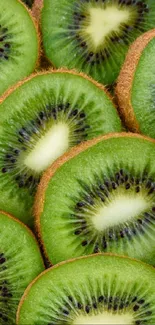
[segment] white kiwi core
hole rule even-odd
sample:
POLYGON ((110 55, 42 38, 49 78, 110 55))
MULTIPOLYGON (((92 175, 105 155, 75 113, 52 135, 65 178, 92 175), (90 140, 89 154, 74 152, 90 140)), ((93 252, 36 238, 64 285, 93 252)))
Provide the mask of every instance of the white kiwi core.
POLYGON ((85 29, 85 33, 91 37, 94 47, 96 48, 103 43, 106 37, 113 31, 115 31, 115 33, 119 32, 121 29, 121 24, 128 21, 130 18, 130 11, 123 7, 117 8, 119 7, 111 6, 113 7, 102 8, 94 8, 90 7, 89 9, 90 19, 88 27, 85 29))
POLYGON ((74 320, 73 324, 76 325, 83 325, 87 324, 91 325, 100 324, 117 324, 130 325, 134 324, 134 319, 132 315, 128 312, 129 313, 119 314, 113 314, 105 311, 100 314, 96 315, 80 315, 74 320))
POLYGON ((118 191, 118 195, 115 191, 114 195, 111 196, 111 200, 108 201, 101 206, 101 205, 96 207, 96 209, 95 214, 93 210, 93 213, 91 217, 91 220, 95 229, 99 231, 102 231, 108 228, 128 221, 140 215, 147 210, 150 206, 150 202, 146 200, 143 193, 137 193, 135 194, 134 192, 129 194, 119 193, 118 191))
POLYGON ((59 123, 52 126, 41 138, 36 144, 32 151, 27 155, 24 162, 27 167, 35 171, 36 172, 41 172, 45 170, 49 165, 66 151, 69 147, 69 128, 66 123, 59 122, 59 123))

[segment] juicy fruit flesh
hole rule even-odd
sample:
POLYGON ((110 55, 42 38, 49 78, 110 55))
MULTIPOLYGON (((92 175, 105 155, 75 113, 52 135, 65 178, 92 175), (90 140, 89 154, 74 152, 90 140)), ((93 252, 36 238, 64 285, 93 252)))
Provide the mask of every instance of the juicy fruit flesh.
POLYGON ((134 111, 135 117, 138 122, 139 126, 141 132, 155 139, 155 119, 154 115, 155 103, 155 58, 154 54, 155 50, 155 38, 154 36, 143 51, 135 71, 131 92, 131 103, 134 111))
POLYGON ((15 317, 17 308, 19 301, 27 286, 38 274, 44 270, 43 261, 36 242, 32 235, 26 227, 10 217, 0 212, 0 316, 0 324, 15 324, 15 317))
POLYGON ((99 324, 107 324, 105 325, 112 324, 123 324, 130 325, 134 324, 134 319, 129 312, 122 315, 118 315, 107 312, 103 312, 102 314, 90 316, 89 315, 77 316, 77 317, 74 322, 72 323, 76 325, 83 324, 83 325, 88 324, 92 325, 99 324))
MULTIPOLYGON (((100 232, 109 228, 129 221, 134 219, 137 215, 141 215, 143 213, 149 208, 151 202, 147 202, 145 197, 140 193, 140 195, 136 195, 136 197, 134 192, 130 195, 122 193, 117 195, 115 190, 115 192, 111 198, 110 202, 108 202, 106 206, 102 203, 100 208, 97 207, 96 210, 92 216, 92 222, 95 229, 100 232)), ((88 215, 88 218, 90 218, 90 215, 88 215)))
POLYGON ((154 15, 155 5, 153 0, 143 1, 123 1, 115 0, 96 1, 92 0, 88 1, 73 1, 61 0, 58 5, 57 1, 44 0, 44 6, 42 10, 42 23, 43 43, 46 54, 56 67, 64 66, 70 68, 75 68, 84 71, 95 79, 105 84, 110 84, 115 81, 125 57, 127 51, 130 44, 143 32, 154 27, 154 15), (68 7, 67 11, 64 9, 68 7), (48 35, 46 32, 48 28, 48 35))
POLYGON ((44 136, 44 137, 39 140, 36 146, 32 151, 27 157, 25 161, 25 165, 29 168, 37 172, 41 172, 46 169, 49 165, 66 151, 69 147, 69 130, 68 126, 64 123, 58 123, 58 124, 52 127, 44 136))
POLYGON ((38 226, 41 239, 49 259, 54 264, 67 259, 83 255, 100 252, 114 252, 123 255, 128 255, 145 261, 154 264, 154 252, 155 248, 154 231, 155 207, 155 176, 154 153, 154 144, 147 140, 133 136, 111 137, 107 139, 103 140, 71 159, 60 167, 44 187, 43 194, 43 205, 41 214, 39 215, 38 226), (107 211, 109 219, 107 221, 107 211))
POLYGON ((101 317, 104 315, 102 319, 102 324, 116 324, 143 324, 144 319, 146 324, 152 324, 155 320, 155 309, 154 305, 155 291, 155 273, 154 269, 139 262, 124 258, 113 256, 95 255, 88 257, 75 260, 50 269, 39 277, 25 293, 25 295, 18 311, 17 324, 27 325, 30 324, 44 325, 55 324, 101 324, 101 317))
POLYGON ((128 21, 128 19, 130 15, 128 10, 123 8, 120 11, 117 7, 113 7, 113 8, 102 9, 98 8, 91 8, 89 9, 90 19, 90 25, 85 29, 85 33, 89 35, 90 35, 91 39, 93 43, 93 47, 96 48, 103 42, 105 42, 106 38, 110 33, 114 31, 119 32, 119 27, 124 21, 128 21))
POLYGON ((53 160, 71 147, 81 142, 101 134, 117 131, 121 131, 121 123, 113 104, 105 92, 90 81, 83 77, 72 73, 62 72, 54 72, 45 74, 37 75, 18 88, 8 96, 0 106, 1 113, 0 142, 0 167, 1 173, 0 208, 8 211, 28 224, 32 218, 32 207, 33 197, 41 175, 44 169, 48 167, 53 160), (18 212, 16 208, 17 204, 19 207, 18 212))
POLYGON ((25 7, 19 1, 15 0, 8 0, 4 1, 1 1, 0 8, 0 65, 1 69, 0 84, 0 95, 10 87, 18 81, 32 73, 36 65, 38 57, 38 39, 36 29, 31 17, 25 7))

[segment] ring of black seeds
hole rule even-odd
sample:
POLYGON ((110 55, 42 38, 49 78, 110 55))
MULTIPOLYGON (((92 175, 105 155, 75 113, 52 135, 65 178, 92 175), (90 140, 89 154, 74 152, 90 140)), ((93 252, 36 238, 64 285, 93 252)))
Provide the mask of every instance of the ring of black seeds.
POLYGON ((2 173, 14 172, 13 176, 19 188, 28 188, 33 193, 40 179, 40 175, 32 175, 29 171, 22 174, 21 173, 17 163, 19 158, 22 153, 28 150, 29 146, 29 142, 32 137, 46 127, 50 120, 56 121, 59 117, 61 113, 66 114, 68 119, 72 119, 74 126, 74 132, 73 137, 75 134, 75 141, 74 145, 78 144, 83 141, 87 140, 87 130, 89 129, 89 125, 87 123, 86 117, 86 113, 78 108, 70 108, 70 103, 63 104, 60 103, 57 107, 50 104, 46 105, 45 109, 39 112, 35 120, 29 122, 17 131, 17 143, 16 147, 8 147, 3 155, 4 156, 3 165, 2 170, 1 168, 2 173))
POLYGON ((0 25, 0 63, 3 59, 8 60, 9 58, 10 51, 11 49, 11 44, 9 39, 8 41, 9 35, 8 28, 6 27, 2 27, 4 26, 0 25))
MULTIPOLYGON (((106 48, 100 45, 100 50, 96 52, 89 51, 89 47, 83 36, 80 31, 83 27, 85 23, 86 18, 85 11, 85 3, 92 2, 92 0, 83 0, 75 7, 75 11, 73 14, 73 18, 72 22, 68 27, 68 36, 76 39, 77 44, 78 48, 81 48, 81 52, 88 52, 86 56, 84 54, 83 57, 85 63, 89 63, 93 66, 96 65, 100 65, 104 61, 109 58, 112 54, 111 47, 111 43, 113 44, 120 43, 129 45, 130 41, 130 32, 135 29, 143 29, 143 25, 144 17, 149 12, 149 8, 147 4, 142 1, 136 0, 118 0, 118 5, 121 6, 137 7, 138 16, 133 25, 129 26, 125 24, 121 26, 122 31, 120 36, 119 36, 113 32, 113 33, 109 40, 109 44, 106 48)), ((99 0, 98 3, 104 3, 105 6, 109 4, 109 0, 99 0)))
POLYGON ((151 208, 147 211, 145 211, 139 216, 127 224, 125 223, 120 224, 117 226, 107 228, 106 230, 99 233, 95 231, 93 227, 88 226, 88 220, 87 218, 88 212, 96 203, 100 201, 104 205, 114 191, 116 191, 120 186, 124 188, 124 191, 133 190, 134 194, 140 193, 141 189, 145 190, 148 197, 154 197, 155 191, 155 184, 151 178, 149 178, 149 174, 145 171, 143 175, 138 177, 137 178, 137 174, 134 178, 133 174, 122 169, 116 171, 115 175, 106 180, 104 176, 100 177, 95 176, 96 182, 93 186, 87 187, 89 186, 79 179, 79 186, 81 187, 81 191, 80 200, 74 198, 74 207, 72 207, 73 212, 70 218, 76 220, 75 225, 75 229, 74 234, 80 238, 81 235, 81 246, 85 247, 89 245, 93 245, 93 253, 97 253, 104 250, 106 251, 111 243, 115 241, 128 239, 130 240, 139 233, 143 234, 147 231, 148 227, 154 223, 155 217, 155 202, 153 203, 151 208))

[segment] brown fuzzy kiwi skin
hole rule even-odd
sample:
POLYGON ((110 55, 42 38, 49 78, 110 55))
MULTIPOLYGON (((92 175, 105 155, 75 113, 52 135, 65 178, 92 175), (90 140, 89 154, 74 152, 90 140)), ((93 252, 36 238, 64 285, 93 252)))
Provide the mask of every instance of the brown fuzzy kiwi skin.
POLYGON ((112 95, 109 92, 104 85, 99 83, 95 80, 89 76, 82 72, 78 72, 78 71, 74 69, 70 70, 61 68, 56 70, 55 70, 51 68, 48 71, 44 70, 40 71, 42 72, 37 72, 32 74, 28 77, 24 78, 21 82, 20 80, 16 85, 14 85, 7 90, 0 98, 0 104, 13 92, 19 87, 23 85, 25 83, 38 76, 49 74, 54 73, 52 74, 61 73, 65 73, 72 74, 74 75, 84 77, 82 78, 86 79, 92 83, 101 90, 104 91, 109 98, 112 102, 117 112, 117 110, 115 104, 114 104, 112 95))
POLYGON ((143 51, 147 45, 155 36, 155 29, 153 29, 143 34, 134 41, 134 42, 130 47, 118 78, 116 87, 115 92, 116 97, 118 102, 118 110, 120 111, 120 115, 125 122, 126 126, 133 132, 140 133, 140 128, 134 112, 134 108, 132 106, 131 99, 132 93, 132 88, 134 77, 139 60, 143 51))
POLYGON ((45 0, 34 0, 33 7, 32 5, 32 10, 33 16, 37 19, 35 20, 40 21, 40 17, 41 13, 42 10, 44 5, 43 2, 45 0))
MULTIPOLYGON (((41 11, 43 7, 43 0, 35 0, 32 7, 32 13, 36 20, 37 21, 40 34, 40 35, 42 34, 41 31, 40 20, 41 22, 41 11)), ((54 68, 53 64, 50 61, 45 55, 43 47, 42 38, 41 36, 41 53, 40 64, 39 69, 42 70, 42 69, 46 69, 46 70, 51 68, 51 66, 54 68)))
POLYGON ((18 325, 18 323, 20 315, 20 311, 23 304, 30 290, 34 283, 38 281, 43 275, 49 272, 54 269, 58 268, 65 264, 72 263, 77 260, 87 259, 91 258, 95 258, 97 256, 103 256, 118 257, 121 259, 126 259, 131 261, 132 262, 137 262, 137 263, 145 266, 146 268, 155 272, 155 270, 153 266, 139 260, 126 256, 110 253, 98 253, 96 254, 91 254, 88 256, 83 256, 63 261, 47 269, 40 274, 29 284, 24 293, 19 303, 16 316, 16 324, 18 325))
MULTIPOLYGON (((39 246, 36 238, 34 234, 30 229, 28 226, 27 226, 21 221, 13 216, 9 213, 2 210, 0 210, 0 214, 2 214, 8 217, 14 221, 19 224, 24 228, 25 228, 25 230, 29 233, 32 238, 33 236, 33 238, 36 243, 36 244, 38 247, 39 249, 39 246)), ((41 254, 40 252, 40 254, 42 261, 42 265, 45 269, 44 261, 43 263, 43 258, 41 254)))
POLYGON ((42 214, 45 200, 45 195, 48 184, 51 179, 60 167, 64 164, 71 159, 75 157, 82 152, 93 146, 101 141, 110 139, 111 138, 120 138, 124 137, 131 138, 138 138, 146 140, 155 144, 155 140, 146 136, 134 133, 129 133, 123 132, 121 133, 110 133, 106 135, 102 135, 90 140, 84 142, 72 148, 67 152, 56 160, 43 174, 43 175, 39 184, 37 190, 35 197, 33 209, 33 213, 35 221, 35 232, 42 251, 45 258, 45 259, 49 265, 52 265, 52 261, 49 258, 46 249, 42 240, 41 231, 40 219, 42 214))

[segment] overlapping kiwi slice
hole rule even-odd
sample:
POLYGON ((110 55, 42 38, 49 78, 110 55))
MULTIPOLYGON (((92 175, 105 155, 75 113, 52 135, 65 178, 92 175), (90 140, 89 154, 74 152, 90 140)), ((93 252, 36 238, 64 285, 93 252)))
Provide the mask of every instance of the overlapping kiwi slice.
POLYGON ((77 73, 63 70, 49 73, 45 73, 34 76, 15 89, 3 102, 0 106, 0 112, 1 116, 0 123, 0 208, 8 211, 26 223, 31 224, 33 220, 32 213, 33 196, 37 185, 44 170, 58 157, 71 147, 81 142, 92 138, 98 135, 116 131, 121 131, 121 123, 114 105, 102 86, 89 79, 77 73))
POLYGON ((85 72, 100 82, 107 84, 114 82, 120 70, 129 46, 139 35, 155 26, 154 18, 155 14, 155 0, 145 0, 141 1, 137 0, 62 0, 44 0, 41 15, 41 22, 44 48, 47 56, 57 68, 60 67, 76 68, 85 72))
POLYGON ((66 263, 62 263, 42 273, 26 290, 19 305, 17 316, 17 325, 39 325, 76 324, 80 325, 89 324, 117 324, 130 325, 128 324, 139 325, 146 324, 150 325, 155 323, 155 307, 154 303, 155 297, 155 271, 151 266, 132 259, 100 254, 73 260, 66 263))
POLYGON ((59 160, 54 163, 45 173, 38 188, 35 205, 36 225, 38 233, 46 255, 50 262, 54 264, 67 259, 99 252, 112 252, 140 259, 154 265, 155 263, 155 141, 135 134, 114 134, 98 138, 84 144, 77 148, 73 148, 69 153, 59 160))
POLYGON ((29 75, 34 71, 38 58, 39 47, 39 43, 36 29, 35 24, 29 12, 23 4, 23 3, 18 0, 2 0, 0 3, 0 95, 10 87, 18 81, 29 75))
POLYGON ((154 29, 142 35, 134 42, 129 51, 125 62, 120 73, 116 89, 116 95, 117 95, 120 112, 127 126, 130 130, 142 133, 147 135, 155 139, 155 54, 155 29, 154 29))
POLYGON ((8 215, 4 212, 0 211, 0 324, 2 325, 6 324, 11 325, 15 324, 15 320, 16 312, 19 301, 23 295, 24 291, 30 282, 39 274, 44 270, 44 267, 42 258, 36 241, 33 235, 27 227, 23 224, 12 217, 8 215))

